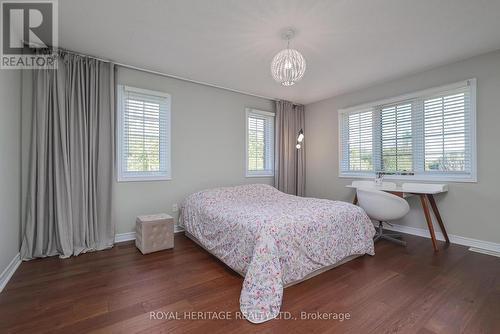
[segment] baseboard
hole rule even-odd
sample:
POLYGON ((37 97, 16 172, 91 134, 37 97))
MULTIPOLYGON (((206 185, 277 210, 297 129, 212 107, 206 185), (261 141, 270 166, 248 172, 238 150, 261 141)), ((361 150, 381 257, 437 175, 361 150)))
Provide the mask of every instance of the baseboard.
POLYGON ((0 275, 0 292, 2 292, 5 287, 17 269, 21 263, 20 255, 18 252, 8 265, 3 271, 0 275))
MULTIPOLYGON (((467 246, 473 248, 472 251, 480 252, 478 251, 482 249, 484 254, 494 255, 493 253, 500 254, 500 244, 492 242, 475 239, 471 238, 448 234, 451 243, 467 246)), ((392 224, 392 226, 387 225, 383 227, 386 229, 399 232, 423 237, 430 238, 430 234, 427 229, 411 227, 397 224, 392 224)), ((435 234, 437 239, 443 241, 445 240, 444 235, 440 232, 436 231, 435 234)))
POLYGON ((123 242, 127 241, 131 241, 136 239, 136 235, 135 232, 125 232, 127 233, 123 233, 115 234, 115 243, 123 242))
MULTIPOLYGON (((135 232, 128 232, 124 233, 120 233, 115 235, 115 243, 123 242, 128 241, 132 241, 136 239, 136 235, 135 232)), ((179 233, 184 232, 184 229, 181 227, 177 225, 174 225, 174 233, 179 233)))
POLYGON ((174 233, 180 233, 185 232, 184 228, 178 225, 174 225, 174 233))
POLYGON ((498 257, 500 257, 500 252, 492 251, 475 247, 470 247, 469 250, 470 251, 479 253, 493 256, 498 257))

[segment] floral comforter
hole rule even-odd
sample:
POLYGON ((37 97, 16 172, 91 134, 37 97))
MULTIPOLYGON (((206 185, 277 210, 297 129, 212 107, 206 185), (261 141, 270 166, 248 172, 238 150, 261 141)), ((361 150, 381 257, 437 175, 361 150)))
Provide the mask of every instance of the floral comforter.
POLYGON ((255 184, 242 186, 219 188, 201 191, 187 197, 181 207, 181 221, 187 231, 199 240, 206 249, 236 271, 245 276, 240 299, 240 308, 242 313, 250 322, 259 323, 275 318, 279 313, 282 301, 283 287, 287 284, 301 279, 314 271, 334 264, 351 255, 364 254, 374 254, 373 238, 375 230, 368 217, 362 209, 349 203, 311 198, 304 198, 285 194, 268 185, 255 184))

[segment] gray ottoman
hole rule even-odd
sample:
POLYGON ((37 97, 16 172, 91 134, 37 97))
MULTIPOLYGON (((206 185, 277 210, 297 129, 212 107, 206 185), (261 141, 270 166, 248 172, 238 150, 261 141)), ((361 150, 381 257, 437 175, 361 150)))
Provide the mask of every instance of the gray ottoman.
POLYGON ((162 213, 163 214, 146 215, 137 217, 136 222, 136 239, 135 243, 137 248, 144 254, 150 253, 166 249, 170 249, 174 247, 174 224, 173 217, 162 213))

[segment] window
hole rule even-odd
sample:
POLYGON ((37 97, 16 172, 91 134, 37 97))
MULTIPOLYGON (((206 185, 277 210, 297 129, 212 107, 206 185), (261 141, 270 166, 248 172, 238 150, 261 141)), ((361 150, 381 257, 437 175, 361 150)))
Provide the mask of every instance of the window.
POLYGON ((412 103, 402 103, 383 107, 380 111, 381 141, 381 170, 389 172, 408 171, 413 171, 412 129, 412 120, 411 116, 412 108, 412 103))
POLYGON ((274 114, 268 112, 252 109, 246 109, 246 177, 270 176, 274 176, 274 114))
POLYGON ((348 164, 344 168, 348 170, 357 171, 369 171, 373 170, 372 151, 373 144, 372 127, 372 111, 361 111, 347 115, 344 120, 346 122, 345 126, 347 130, 345 132, 347 136, 345 139, 347 142, 348 149, 347 151, 349 158, 344 161, 348 164))
POLYGON ((171 179, 170 129, 170 95, 163 93, 119 85, 117 92, 118 114, 118 148, 117 152, 118 168, 118 181, 133 181, 166 180, 171 179))
POLYGON ((466 106, 469 102, 465 92, 460 92, 455 94, 435 97, 428 99, 424 101, 425 165, 425 171, 444 171, 461 172, 470 170, 470 161, 469 142, 470 135, 469 131, 470 125, 469 112, 466 112, 466 106))
POLYGON ((471 79, 466 81, 368 104, 339 111, 340 177, 373 177, 378 170, 391 174, 397 174, 392 178, 398 178, 422 180, 476 181, 475 122, 475 107, 476 79, 471 79))

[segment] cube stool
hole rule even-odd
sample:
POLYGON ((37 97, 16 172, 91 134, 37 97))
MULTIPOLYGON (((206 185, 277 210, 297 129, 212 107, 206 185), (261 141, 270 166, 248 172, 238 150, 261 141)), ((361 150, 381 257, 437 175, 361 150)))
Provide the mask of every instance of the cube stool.
POLYGON ((163 214, 146 215, 137 217, 136 222, 136 238, 135 242, 136 246, 141 252, 142 254, 146 254, 162 250, 174 248, 174 219, 169 215, 162 213, 163 214))

